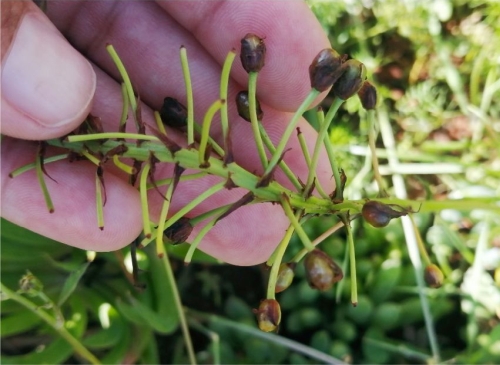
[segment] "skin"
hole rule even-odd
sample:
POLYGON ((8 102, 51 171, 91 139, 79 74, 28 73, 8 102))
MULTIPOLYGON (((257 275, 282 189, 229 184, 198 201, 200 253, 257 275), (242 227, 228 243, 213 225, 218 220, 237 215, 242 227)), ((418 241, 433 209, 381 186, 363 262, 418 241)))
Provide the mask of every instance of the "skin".
MULTIPOLYGON (((264 114, 264 126, 276 144, 291 117, 310 89, 308 67, 315 55, 322 49, 330 46, 326 36, 305 3, 276 1, 178 2, 49 2, 46 16, 32 2, 2 1, 2 41, 1 48, 2 70, 2 173, 1 214, 5 219, 66 244, 96 251, 116 250, 130 243, 142 230, 141 212, 138 192, 108 163, 105 178, 108 199, 104 211, 105 227, 103 231, 97 229, 95 207, 95 166, 86 161, 70 163, 62 161, 46 166, 47 171, 58 183, 45 179, 55 206, 54 214, 48 214, 34 170, 10 180, 8 173, 19 166, 33 161, 36 149, 35 140, 55 138, 67 134, 78 126, 89 112, 101 118, 105 130, 116 131, 121 109, 120 78, 105 49, 107 43, 113 44, 125 64, 142 102, 143 120, 154 126, 152 111, 160 108, 163 98, 169 96, 185 101, 185 90, 178 53, 181 44, 187 48, 194 91, 195 119, 200 121, 209 105, 218 97, 220 70, 228 51, 240 48, 240 40, 248 31, 265 38, 267 49, 266 64, 259 75, 257 91, 264 114)), ((278 205, 257 204, 243 207, 218 223, 205 238, 199 248, 226 262, 239 265, 252 265, 265 261, 279 242, 289 223, 278 205)), ((235 160, 250 171, 262 171, 249 124, 238 117, 234 101, 236 94, 245 89, 248 78, 237 57, 232 68, 228 101, 235 160)), ((202 179, 180 183, 171 203, 174 212, 219 180, 213 176, 202 179)), ((296 138, 292 137, 285 160, 303 182, 307 178, 307 169, 296 138)), ((245 193, 240 189, 224 190, 194 209, 195 214, 235 201, 245 193)), ((317 171, 322 185, 330 192, 334 187, 327 159, 324 154, 317 171)), ((312 153, 316 134, 303 119, 299 124, 312 153)), ((154 190, 150 195, 152 220, 158 216, 163 199, 154 190)), ((157 166, 156 179, 171 175, 172 166, 157 166)), ((220 141, 220 126, 214 121, 211 135, 220 141)), ((170 131, 172 137, 181 143, 185 138, 170 131)), ((275 177, 288 186, 280 173, 275 177)))

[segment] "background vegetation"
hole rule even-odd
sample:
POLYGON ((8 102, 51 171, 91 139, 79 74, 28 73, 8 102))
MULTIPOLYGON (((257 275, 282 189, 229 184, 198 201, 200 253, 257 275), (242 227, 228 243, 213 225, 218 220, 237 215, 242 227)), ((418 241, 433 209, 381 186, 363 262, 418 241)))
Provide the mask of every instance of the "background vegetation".
MULTIPOLYGON (((432 261, 440 266, 446 278, 440 290, 423 286, 418 255, 399 219, 379 230, 359 221, 354 225, 360 298, 358 308, 351 307, 349 277, 330 292, 321 293, 308 287, 300 264, 292 287, 278 295, 284 314, 278 335, 259 333, 252 310, 265 295, 266 271, 263 267, 244 268, 221 265, 199 253, 194 263, 186 267, 174 257, 182 257, 183 246, 170 248, 171 262, 185 309, 198 363, 310 363, 342 361, 356 363, 425 363, 443 361, 453 363, 496 363, 500 357, 500 212, 476 209, 446 210, 436 214, 414 215, 432 261)), ((447 0, 425 1, 407 0, 308 2, 329 35, 334 48, 365 63, 382 99, 377 116, 381 132, 377 141, 381 170, 391 197, 406 193, 410 198, 448 201, 459 198, 499 199, 500 195, 500 21, 500 3, 494 0, 447 0)), ((139 252, 140 278, 148 287, 140 293, 130 283, 130 254, 127 249, 113 253, 90 253, 53 242, 2 220, 1 274, 3 299, 1 313, 2 363, 74 363, 99 360, 104 363, 189 363, 169 280, 169 266, 167 261, 152 260, 153 251, 139 252)), ((330 132, 340 164, 348 176, 346 197, 355 199, 377 195, 371 168, 366 162, 368 126, 357 99, 347 101, 330 132)), ((345 237, 342 232, 321 244, 321 248, 342 263, 346 249, 345 237)), ((333 223, 320 217, 309 222, 306 228, 311 236, 317 236, 333 223)), ((298 241, 291 244, 297 250, 301 247, 298 241)), ((314 112, 308 115, 314 125, 314 112)))

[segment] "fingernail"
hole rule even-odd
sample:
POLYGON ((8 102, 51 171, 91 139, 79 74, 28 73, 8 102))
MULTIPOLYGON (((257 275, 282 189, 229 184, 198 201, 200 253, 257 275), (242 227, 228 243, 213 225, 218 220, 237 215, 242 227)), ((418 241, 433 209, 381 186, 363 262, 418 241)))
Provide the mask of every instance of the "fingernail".
POLYGON ((23 17, 3 66, 1 81, 3 99, 20 112, 30 117, 40 124, 49 127, 54 127, 63 125, 88 111, 95 91, 96 77, 90 63, 67 42, 49 21, 36 13, 28 13, 23 17))

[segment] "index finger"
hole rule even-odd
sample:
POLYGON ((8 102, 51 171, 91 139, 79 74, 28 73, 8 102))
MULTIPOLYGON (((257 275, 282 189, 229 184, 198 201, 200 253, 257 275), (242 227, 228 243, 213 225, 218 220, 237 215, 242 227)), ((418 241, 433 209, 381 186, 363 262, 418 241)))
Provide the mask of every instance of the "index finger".
MULTIPOLYGON (((249 33, 254 33, 265 40, 267 50, 265 66, 260 73, 257 90, 260 101, 282 111, 295 111, 311 89, 308 73, 308 67, 319 51, 330 46, 328 39, 314 15, 305 2, 299 1, 221 1, 195 2, 182 2, 160 1, 157 3, 191 33, 214 59, 222 65, 229 49, 235 48, 239 51, 241 36, 249 33)), ((235 62, 231 75, 240 85, 246 85, 248 77, 240 62, 235 62)))

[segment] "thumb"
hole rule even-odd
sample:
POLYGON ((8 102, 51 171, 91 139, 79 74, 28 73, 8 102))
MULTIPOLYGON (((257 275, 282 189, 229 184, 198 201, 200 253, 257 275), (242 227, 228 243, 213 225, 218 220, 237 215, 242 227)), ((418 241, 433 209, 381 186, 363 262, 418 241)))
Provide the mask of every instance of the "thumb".
POLYGON ((71 46, 42 12, 30 1, 1 1, 1 58, 2 62, 1 81, 1 114, 2 118, 1 133, 17 138, 42 140, 61 136, 71 131, 83 121, 90 110, 96 83, 96 77, 89 62, 71 46))

